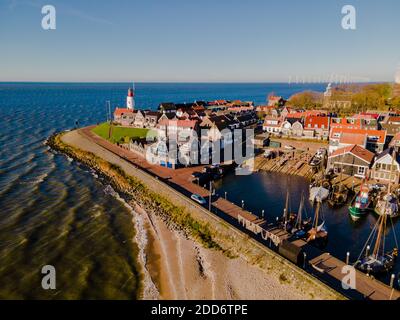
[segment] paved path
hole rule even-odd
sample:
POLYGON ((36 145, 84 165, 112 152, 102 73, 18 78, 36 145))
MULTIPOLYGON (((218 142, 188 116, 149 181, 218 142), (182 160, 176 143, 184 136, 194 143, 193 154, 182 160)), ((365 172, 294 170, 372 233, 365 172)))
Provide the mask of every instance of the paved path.
POLYGON ((191 177, 192 173, 202 171, 205 166, 200 166, 185 168, 180 168, 175 170, 151 164, 143 157, 116 145, 98 136, 91 131, 94 126, 93 126, 80 129, 80 133, 90 140, 128 161, 135 166, 164 180, 168 180, 169 184, 174 184, 177 189, 184 192, 186 195, 195 193, 204 197, 209 197, 209 191, 191 182, 191 177))

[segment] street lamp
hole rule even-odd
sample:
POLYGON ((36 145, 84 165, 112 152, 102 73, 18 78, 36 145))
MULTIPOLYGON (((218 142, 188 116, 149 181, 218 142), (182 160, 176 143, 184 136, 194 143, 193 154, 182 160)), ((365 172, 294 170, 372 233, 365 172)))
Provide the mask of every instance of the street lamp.
POLYGON ((242 209, 244 209, 244 200, 242 200, 242 209))

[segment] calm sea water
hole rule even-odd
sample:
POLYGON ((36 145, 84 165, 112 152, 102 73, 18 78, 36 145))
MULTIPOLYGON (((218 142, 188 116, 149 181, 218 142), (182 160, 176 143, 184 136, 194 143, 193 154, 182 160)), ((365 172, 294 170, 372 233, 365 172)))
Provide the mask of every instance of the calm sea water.
MULTIPOLYGON (((128 84, 0 83, 0 270, 0 298, 35 299, 135 299, 139 284, 138 247, 131 241, 134 235, 131 211, 120 201, 104 192, 105 186, 87 169, 67 160, 64 156, 51 154, 43 143, 48 136, 57 131, 73 127, 78 120, 81 126, 104 121, 106 117, 106 101, 110 100, 113 106, 124 105, 128 84), (41 287, 41 267, 49 264, 55 266, 57 271, 57 290, 45 292, 41 287)), ((186 102, 197 100, 232 99, 251 100, 263 104, 268 93, 272 92, 287 97, 296 92, 306 89, 322 91, 326 85, 246 84, 140 84, 136 85, 136 103, 139 108, 156 108, 159 103, 167 101, 186 102)), ((362 239, 359 232, 349 225, 343 213, 337 213, 336 223, 330 226, 339 236, 332 239, 347 248, 362 239)), ((269 177, 257 180, 258 185, 251 188, 259 193, 259 198, 250 198, 247 202, 256 208, 272 199, 276 199, 276 210, 280 211, 279 200, 285 192, 285 184, 274 190, 272 195, 261 193, 260 187, 271 182, 269 177)), ((235 179, 230 186, 237 186, 239 181, 235 179)), ((368 229, 367 223, 361 230, 368 229)))

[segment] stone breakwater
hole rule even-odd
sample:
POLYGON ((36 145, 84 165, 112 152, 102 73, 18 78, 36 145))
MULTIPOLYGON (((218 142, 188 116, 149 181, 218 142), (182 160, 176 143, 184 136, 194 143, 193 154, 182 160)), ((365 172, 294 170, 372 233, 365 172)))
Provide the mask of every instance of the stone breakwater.
POLYGON ((203 208, 191 202, 184 196, 153 177, 138 169, 130 168, 129 175, 125 172, 126 163, 123 168, 100 157, 93 153, 76 148, 63 142, 61 138, 63 134, 57 134, 48 139, 48 143, 52 148, 96 170, 98 174, 107 178, 114 189, 129 200, 133 200, 144 210, 162 218, 170 227, 180 231, 188 237, 198 242, 204 247, 220 251, 229 257, 242 257, 251 264, 257 266, 264 271, 267 277, 274 277, 286 285, 290 285, 294 290, 301 291, 306 299, 314 298, 321 299, 342 299, 342 296, 275 253, 258 243, 223 220, 215 216, 203 208))

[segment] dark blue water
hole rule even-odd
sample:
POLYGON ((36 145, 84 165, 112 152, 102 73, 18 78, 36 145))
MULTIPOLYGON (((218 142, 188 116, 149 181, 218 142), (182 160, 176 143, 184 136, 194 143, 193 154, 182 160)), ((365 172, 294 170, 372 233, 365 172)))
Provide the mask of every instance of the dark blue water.
MULTIPOLYGON (((274 222, 277 216, 281 217, 285 206, 287 189, 289 192, 289 211, 297 214, 302 192, 308 200, 309 195, 308 191, 309 187, 308 181, 302 177, 292 176, 276 173, 259 172, 248 176, 242 176, 230 175, 226 177, 216 185, 217 191, 223 197, 227 191, 227 198, 238 205, 241 205, 242 199, 245 203, 245 208, 256 215, 261 216, 264 209, 266 220, 270 222, 274 222)), ((350 258, 351 262, 355 262, 358 258, 370 234, 376 223, 378 218, 375 214, 371 213, 357 222, 353 222, 348 213, 348 206, 333 209, 325 202, 321 208, 321 216, 325 220, 329 233, 329 241, 326 250, 344 261, 346 260, 346 253, 350 251, 350 258)), ((392 249, 396 246, 395 236, 400 235, 400 224, 399 219, 393 221, 394 229, 389 221, 386 237, 386 249, 392 249)), ((306 201, 304 215, 308 217, 313 217, 314 209, 309 201, 306 201)), ((398 274, 400 271, 400 262, 399 260, 393 273, 398 274)), ((389 281, 389 276, 381 276, 380 279, 387 282, 389 281)))
MULTIPOLYGON (((104 185, 88 170, 68 161, 64 156, 52 154, 43 143, 48 136, 57 131, 74 127, 76 120, 82 126, 104 121, 106 117, 106 101, 110 100, 113 107, 124 104, 129 84, 0 83, 0 262, 0 298, 62 299, 103 298, 134 299, 139 292, 140 278, 140 268, 137 263, 137 248, 132 241, 134 234, 131 212, 117 199, 104 193, 104 185), (41 267, 48 264, 55 265, 57 272, 57 291, 46 292, 41 287, 41 267)), ((197 100, 232 99, 251 100, 261 104, 271 92, 287 97, 304 89, 324 91, 324 85, 248 84, 147 84, 138 83, 136 87, 136 105, 140 108, 155 109, 161 101, 186 102, 197 100)), ((338 228, 346 228, 345 240, 352 236, 353 229, 339 224, 338 228)))

